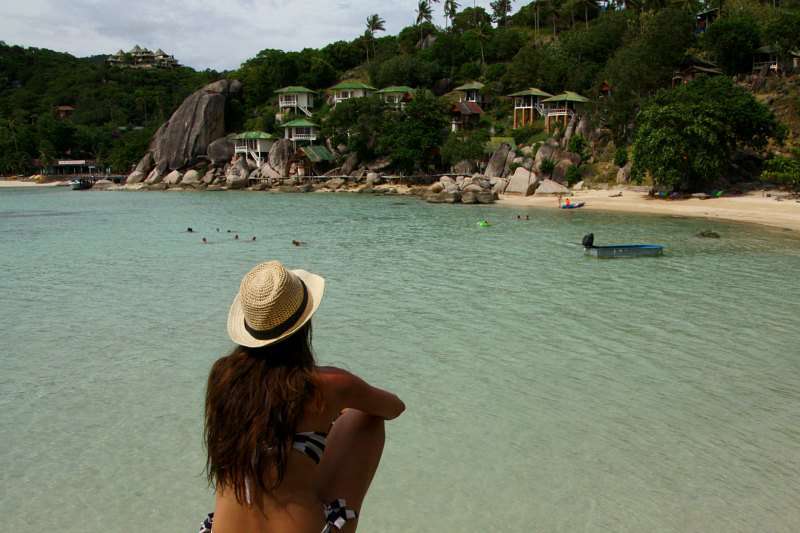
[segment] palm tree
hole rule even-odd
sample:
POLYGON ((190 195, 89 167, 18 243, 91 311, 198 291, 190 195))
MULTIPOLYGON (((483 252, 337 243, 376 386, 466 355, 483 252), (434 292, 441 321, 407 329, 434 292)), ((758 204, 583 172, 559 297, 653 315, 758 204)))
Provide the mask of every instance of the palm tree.
POLYGON ((456 0, 445 0, 444 5, 444 12, 446 20, 450 20, 450 26, 452 27, 455 17, 460 6, 456 0))
POLYGON ((365 35, 368 39, 367 48, 367 62, 369 62, 369 42, 372 42, 373 48, 373 58, 376 54, 375 45, 375 33, 381 31, 385 31, 385 20, 381 18, 378 14, 373 14, 366 19, 366 31, 365 35))
POLYGON ((425 22, 431 23, 432 19, 432 9, 430 3, 426 0, 419 0, 418 7, 416 11, 417 15, 416 22, 420 29, 420 44, 423 39, 423 35, 422 24, 425 22))

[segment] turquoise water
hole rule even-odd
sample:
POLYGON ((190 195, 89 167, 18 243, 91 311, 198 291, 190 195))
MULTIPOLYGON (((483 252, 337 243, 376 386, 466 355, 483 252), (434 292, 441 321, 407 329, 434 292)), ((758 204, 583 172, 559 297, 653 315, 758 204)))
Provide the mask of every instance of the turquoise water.
POLYGON ((345 367, 401 395, 409 410, 389 427, 385 456, 364 508, 360 532, 795 532, 800 530, 800 242, 797 234, 737 224, 644 216, 421 204, 413 199, 348 195, 281 195, 246 193, 81 193, 62 190, 0 190, 0 515, 8 532, 194 531, 214 500, 203 479, 202 406, 205 378, 213 360, 231 347, 224 332, 227 309, 246 270, 269 257, 325 275, 328 294, 314 324, 319 361, 345 367), (659 259, 597 261, 585 257, 574 243, 591 230, 599 242, 640 241, 666 244, 668 255, 659 259), (699 239, 693 235, 707 227, 723 234, 720 240, 699 239), (259 237, 256 242, 234 241, 226 230, 259 237), (528 223, 513 220, 517 211, 531 214, 528 223), (481 217, 495 222, 489 229, 475 227, 481 217), (308 246, 294 249, 291 239, 307 240, 308 246))

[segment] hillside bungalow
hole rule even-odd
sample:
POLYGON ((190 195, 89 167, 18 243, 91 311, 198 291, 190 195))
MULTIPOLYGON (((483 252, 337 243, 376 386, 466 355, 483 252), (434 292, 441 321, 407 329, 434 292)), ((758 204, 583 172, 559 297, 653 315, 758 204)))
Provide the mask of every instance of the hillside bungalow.
POLYGON ((284 138, 290 140, 295 143, 299 141, 307 141, 312 143, 317 140, 319 131, 319 125, 302 118, 285 123, 282 127, 284 128, 285 134, 284 138))
POLYGON ((319 167, 328 167, 336 159, 325 146, 318 145, 300 146, 293 159, 296 165, 296 174, 298 177, 319 175, 319 167))
POLYGON ((270 149, 274 141, 274 137, 267 133, 260 131, 252 131, 239 134, 234 137, 234 152, 252 160, 256 165, 260 167, 267 157, 270 149))
POLYGON ((794 70, 800 69, 800 50, 797 50, 790 52, 790 54, 792 58, 792 65, 794 70))
POLYGON ((276 118, 279 122, 289 115, 303 113, 308 117, 312 117, 312 112, 314 105, 315 92, 307 88, 299 86, 290 86, 279 89, 275 92, 278 96, 278 102, 279 112, 276 118))
POLYGON ((172 68, 180 66, 173 56, 166 53, 160 49, 155 52, 137 45, 126 53, 120 50, 115 54, 110 56, 106 60, 107 64, 113 66, 135 68, 172 68))
POLYGON ((373 94, 377 89, 369 85, 356 81, 345 81, 334 86, 329 89, 333 96, 333 104, 334 106, 339 103, 354 98, 362 98, 373 94))
POLYGON ((479 82, 472 81, 455 88, 453 91, 460 93, 459 98, 461 102, 471 102, 480 105, 484 103, 483 95, 481 93, 485 85, 479 82))
POLYGON ((543 99, 542 103, 546 105, 545 130, 549 132, 553 122, 563 123, 563 126, 566 127, 570 119, 588 103, 589 99, 571 91, 567 91, 558 95, 543 99))
POLYGON ((70 105, 59 105, 54 108, 55 114, 58 119, 67 119, 71 117, 74 112, 76 108, 70 105))
POLYGON ((723 74, 722 70, 714 63, 704 60, 692 55, 687 55, 681 62, 679 68, 674 72, 672 80, 672 88, 676 87, 682 84, 686 84, 698 78, 708 76, 715 76, 723 74))
POLYGON ((408 102, 412 99, 416 91, 415 89, 405 86, 391 86, 377 91, 385 103, 397 109, 403 109, 408 102))
POLYGON ((704 33, 708 28, 719 16, 719 8, 711 8, 697 13, 695 17, 695 28, 694 32, 698 35, 704 33))
POLYGON ((480 117, 484 112, 480 106, 474 102, 465 102, 461 101, 453 104, 451 111, 451 132, 474 128, 480 120, 480 117))
POLYGON ((514 100, 513 129, 525 127, 531 125, 540 117, 545 117, 545 108, 541 101, 545 98, 554 96, 537 88, 531 88, 508 95, 514 100))
POLYGON ((776 49, 770 46, 763 46, 757 49, 756 49, 753 55, 753 62, 752 73, 761 73, 762 71, 768 74, 771 73, 777 73, 781 70, 779 61, 780 59, 776 49))

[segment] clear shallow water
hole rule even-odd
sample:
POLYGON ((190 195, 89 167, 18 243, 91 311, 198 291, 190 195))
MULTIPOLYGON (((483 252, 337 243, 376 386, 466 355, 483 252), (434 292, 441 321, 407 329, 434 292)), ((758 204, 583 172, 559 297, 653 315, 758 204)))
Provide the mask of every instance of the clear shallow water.
POLYGON ((79 193, 63 190, 0 190, 0 512, 7 532, 193 531, 214 500, 203 479, 202 408, 204 382, 211 362, 230 347, 224 332, 227 309, 242 275, 254 264, 269 257, 325 275, 328 293, 314 326, 319 361, 344 367, 402 395, 409 411, 389 426, 385 456, 364 508, 360 529, 366 532, 432 531, 585 532, 797 532, 800 528, 800 241, 794 234, 751 226, 670 218, 529 209, 530 222, 512 220, 517 211, 496 207, 430 206, 411 199, 324 195, 133 193, 79 193), (666 243, 669 253, 661 259, 599 261, 586 258, 573 243, 592 230, 600 243, 634 241, 666 243), (259 237, 256 243, 233 241, 225 229, 259 237), (707 227, 722 233, 720 241, 693 237, 707 227), (492 229, 476 228, 479 217, 494 221, 492 229), (292 248, 291 239, 308 240, 308 247, 292 248))

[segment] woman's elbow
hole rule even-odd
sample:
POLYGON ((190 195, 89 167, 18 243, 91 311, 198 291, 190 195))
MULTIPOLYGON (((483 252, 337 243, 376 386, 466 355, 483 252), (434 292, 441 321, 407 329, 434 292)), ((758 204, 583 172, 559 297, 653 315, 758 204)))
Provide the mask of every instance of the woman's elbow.
POLYGON ((395 396, 394 399, 391 411, 385 420, 392 420, 398 417, 405 411, 406 407, 403 401, 399 397, 395 396))

